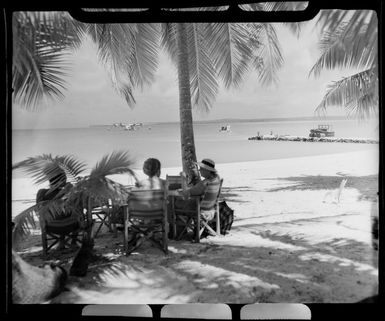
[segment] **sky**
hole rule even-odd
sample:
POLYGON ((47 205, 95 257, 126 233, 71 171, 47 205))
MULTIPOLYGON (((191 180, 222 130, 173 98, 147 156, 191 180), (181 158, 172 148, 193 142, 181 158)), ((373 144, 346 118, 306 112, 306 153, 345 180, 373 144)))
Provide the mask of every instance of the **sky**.
MULTIPOLYGON (((12 129, 33 129, 87 127, 91 125, 109 125, 114 123, 157 122, 179 121, 179 106, 177 72, 169 57, 162 53, 160 55, 158 70, 152 85, 134 92, 137 103, 134 108, 130 108, 122 97, 115 92, 106 69, 98 60, 96 47, 89 39, 85 39, 83 45, 68 57, 71 67, 67 81, 67 89, 63 92, 65 96, 63 100, 51 100, 37 111, 28 111, 15 104, 12 111, 12 129)), ((277 32, 285 62, 278 75, 279 83, 265 88, 258 82, 256 73, 250 72, 239 89, 226 90, 221 86, 216 101, 209 113, 193 112, 194 120, 210 120, 227 118, 248 119, 314 116, 315 109, 321 100, 327 89, 327 85, 353 73, 351 70, 324 70, 319 77, 309 76, 309 72, 320 54, 318 47, 319 35, 315 29, 313 22, 307 22, 303 27, 301 34, 298 38, 285 27, 277 26, 277 32)), ((327 116, 346 115, 342 108, 328 108, 327 116)))

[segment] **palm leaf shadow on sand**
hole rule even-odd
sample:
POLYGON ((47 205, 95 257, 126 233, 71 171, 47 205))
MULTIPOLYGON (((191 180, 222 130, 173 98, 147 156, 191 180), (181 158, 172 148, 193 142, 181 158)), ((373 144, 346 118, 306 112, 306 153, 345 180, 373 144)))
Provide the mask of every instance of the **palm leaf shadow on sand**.
MULTIPOLYGON (((378 175, 356 176, 313 176, 307 175, 309 176, 303 176, 280 178, 274 178, 274 180, 285 181, 294 183, 289 186, 278 187, 269 189, 270 192, 283 191, 308 190, 334 189, 338 189, 343 178, 348 178, 345 188, 353 188, 358 190, 360 194, 360 200, 376 200, 378 192, 378 175)), ((267 181, 271 179, 263 179, 267 181)))
POLYGON ((252 202, 250 201, 240 200, 242 193, 244 192, 257 191, 249 186, 237 186, 235 187, 223 187, 221 191, 220 199, 222 199, 226 201, 226 202, 245 203, 252 202))
POLYGON ((311 244, 303 239, 294 238, 288 234, 280 235, 266 232, 262 234, 263 239, 273 242, 271 246, 256 246, 222 245, 207 243, 193 244, 183 241, 170 243, 176 250, 169 257, 157 252, 148 252, 148 248, 144 248, 128 258, 116 256, 116 260, 100 262, 90 269, 90 274, 86 276, 94 280, 92 287, 82 287, 82 280, 72 284, 79 287, 77 292, 65 293, 56 299, 56 303, 74 303, 86 297, 92 300, 112 300, 119 295, 133 295, 137 290, 139 294, 148 291, 155 294, 148 300, 156 300, 156 294, 161 292, 161 298, 167 300, 187 295, 190 302, 232 302, 236 303, 255 302, 314 302, 318 303, 343 301, 356 302, 376 293, 369 285, 376 283, 376 277, 370 275, 370 271, 360 270, 358 262, 371 266, 370 245, 353 240, 337 238, 316 244, 311 244), (351 297, 344 296, 348 283, 351 297), (284 246, 277 248, 272 245, 279 241, 284 246), (245 279, 250 279, 252 284, 244 286, 245 279), (289 246, 294 244, 297 250, 289 246), (228 260, 229 256, 237 259, 228 260), (357 279, 365 281, 357 283, 357 279), (331 296, 330 289, 334 289, 331 296), (103 276, 108 275, 107 279, 103 276))

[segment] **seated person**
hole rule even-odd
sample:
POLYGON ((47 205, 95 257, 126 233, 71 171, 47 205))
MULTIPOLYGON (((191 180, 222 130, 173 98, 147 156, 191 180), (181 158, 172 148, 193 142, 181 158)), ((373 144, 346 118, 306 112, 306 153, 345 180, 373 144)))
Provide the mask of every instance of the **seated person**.
POLYGON ((143 167, 143 171, 148 177, 145 179, 136 182, 136 187, 142 189, 164 189, 165 187, 165 180, 164 180, 160 178, 161 170, 161 164, 159 160, 155 158, 149 158, 144 162, 143 167))
MULTIPOLYGON (((63 193, 65 190, 72 187, 72 184, 66 182, 66 174, 63 172, 49 179, 49 183, 50 187, 49 189, 40 189, 37 193, 36 199, 36 203, 43 201, 52 200, 59 197, 61 192, 63 193)), ((59 240, 58 249, 63 249, 65 246, 64 238, 65 239, 64 235, 65 234, 61 235, 59 240)), ((61 219, 65 220, 72 216, 72 213, 63 213, 63 215, 55 221, 60 221, 61 219)), ((76 246, 77 233, 72 233, 72 240, 71 245, 76 246)), ((73 226, 73 229, 77 229, 80 226, 78 221, 77 223, 72 222, 73 226)), ((49 222, 47 225, 49 230, 50 225, 49 222)), ((53 234, 57 234, 56 232, 53 234)))
MULTIPOLYGON (((144 162, 143 167, 143 171, 148 177, 145 179, 136 182, 135 189, 141 189, 146 190, 159 189, 163 190, 165 187, 165 180, 160 178, 161 170, 161 164, 159 160, 155 158, 149 158, 144 162)), ((118 206, 113 209, 112 222, 120 225, 124 223, 124 215, 122 207, 118 206)))
POLYGON ((66 174, 63 172, 49 179, 49 183, 50 187, 49 189, 41 189, 37 192, 36 201, 37 203, 43 201, 49 200, 53 200, 59 193, 60 192, 72 186, 71 184, 66 182, 66 174))
MULTIPOLYGON (((219 188, 220 178, 215 168, 215 162, 210 159, 203 159, 202 162, 198 162, 197 164, 199 167, 199 171, 201 175, 204 179, 198 182, 198 183, 187 189, 180 191, 180 193, 185 199, 176 198, 175 204, 175 208, 188 210, 192 210, 196 208, 196 201, 192 199, 188 199, 188 197, 193 196, 203 196, 206 192, 209 186, 214 186, 219 188)), ((214 216, 214 212, 209 208, 205 208, 205 204, 201 202, 201 213, 203 217, 207 220, 211 220, 214 216)), ((212 195, 216 197, 215 193, 212 195)), ((208 200, 209 202, 212 200, 208 200)))

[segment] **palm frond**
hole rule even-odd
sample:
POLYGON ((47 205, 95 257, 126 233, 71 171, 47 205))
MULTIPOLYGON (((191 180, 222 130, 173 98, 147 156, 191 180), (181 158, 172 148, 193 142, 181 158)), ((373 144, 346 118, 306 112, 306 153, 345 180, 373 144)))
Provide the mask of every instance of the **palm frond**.
POLYGON ((99 58, 106 67, 111 79, 114 89, 125 98, 127 104, 132 108, 135 104, 135 100, 133 95, 134 81, 130 73, 131 69, 131 58, 134 54, 134 41, 135 25, 127 24, 87 24, 85 31, 97 45, 99 58))
POLYGON ((133 89, 138 87, 142 88, 143 84, 150 84, 153 80, 154 75, 157 69, 157 64, 159 31, 159 27, 154 24, 106 24, 102 25, 90 24, 84 30, 98 46, 98 54, 100 59, 105 65, 110 75, 113 86, 125 99, 130 108, 135 105, 135 101, 133 93, 133 89))
POLYGON ((43 45, 54 48, 58 50, 77 48, 79 47, 82 41, 83 34, 83 24, 80 23, 71 18, 67 12, 45 12, 19 11, 13 13, 13 35, 19 40, 31 42, 34 39, 36 44, 43 45))
POLYGON ((261 60, 262 58, 263 64, 260 74, 259 72, 259 79, 262 85, 270 85, 278 82, 278 71, 282 66, 284 62, 278 38, 275 29, 272 24, 260 24, 259 28, 261 29, 260 34, 261 39, 260 40, 262 44, 259 54, 254 61, 255 68, 260 68, 261 60))
POLYGON ((374 70, 367 70, 335 82, 334 82, 329 86, 326 94, 320 104, 316 107, 316 112, 320 112, 325 111, 326 108, 330 106, 342 106, 346 108, 350 114, 360 118, 364 118, 372 114, 376 114, 378 111, 378 105, 379 101, 378 94, 378 79, 374 70))
POLYGON ((127 151, 115 151, 110 154, 105 155, 96 165, 90 174, 90 179, 96 179, 110 175, 117 174, 128 173, 134 176, 135 174, 133 170, 132 171, 132 166, 134 163, 127 151))
MULTIPOLYGON (((304 10, 308 6, 308 2, 306 1, 292 1, 288 2, 268 2, 263 4, 263 11, 273 11, 271 12, 278 11, 297 11, 304 10)), ((282 24, 289 29, 292 33, 299 37, 301 32, 302 26, 307 22, 287 22, 282 24)))
POLYGON ((126 202, 129 195, 128 191, 123 185, 105 177, 99 177, 97 178, 91 178, 87 181, 83 187, 83 190, 82 197, 91 199, 94 206, 99 206, 105 204, 110 200, 112 201, 112 204, 121 204, 126 202))
MULTIPOLYGON (((297 1, 283 2, 271 2, 257 3, 243 4, 238 6, 245 11, 265 11, 269 12, 280 11, 300 11, 305 9, 308 5, 308 1, 301 1, 297 2, 297 1)), ((287 22, 282 24, 289 29, 292 33, 299 37, 302 27, 305 22, 287 22)))
POLYGON ((249 57, 252 52, 252 48, 248 47, 247 44, 250 38, 248 31, 244 24, 220 23, 207 24, 206 32, 207 42, 210 46, 209 51, 214 63, 216 69, 219 76, 223 81, 226 88, 229 88, 230 86, 237 87, 241 84, 242 78, 247 71, 249 71, 249 65, 245 61, 245 57, 249 57))
POLYGON ((320 13, 318 17, 317 24, 321 29, 324 34, 320 44, 321 46, 322 54, 310 71, 309 74, 319 75, 322 69, 330 69, 342 67, 350 67, 357 68, 364 71, 343 79, 330 85, 326 94, 316 110, 325 112, 326 108, 333 105, 344 106, 348 113, 363 118, 378 112, 378 45, 377 41, 378 33, 378 26, 376 12, 372 11, 364 10, 349 11, 345 10, 325 10, 320 13))
POLYGON ((362 26, 373 21, 377 21, 376 13, 375 11, 363 10, 354 10, 356 11, 348 10, 322 10, 317 17, 316 24, 320 29, 322 33, 328 31, 336 30, 341 24, 348 23, 347 33, 352 34, 356 34, 360 33, 362 26))
POLYGON ((205 32, 205 24, 197 24, 194 23, 186 25, 189 51, 189 70, 191 94, 193 105, 198 107, 199 110, 207 112, 209 111, 215 100, 218 91, 218 87, 216 71, 208 51, 208 44, 206 43, 205 32))
POLYGON ((64 97, 62 93, 65 89, 65 77, 70 66, 66 61, 69 50, 78 47, 81 41, 81 35, 79 29, 69 15, 64 13, 30 12, 16 12, 13 17, 13 76, 12 85, 14 89, 14 98, 16 102, 20 103, 22 107, 29 109, 37 109, 45 104, 41 103, 46 99, 60 99, 64 97))
POLYGON ((20 169, 24 171, 31 176, 35 184, 40 184, 48 181, 52 178, 64 172, 67 178, 71 182, 77 182, 79 174, 83 172, 85 168, 85 164, 74 157, 70 155, 64 156, 58 156, 54 157, 50 154, 44 154, 34 157, 30 157, 23 161, 17 163, 13 166, 13 170, 20 169))
POLYGON ((19 65, 13 68, 13 79, 12 83, 14 90, 14 98, 16 102, 20 103, 23 107, 31 109, 37 109, 44 98, 55 99, 61 99, 65 96, 61 93, 65 90, 65 77, 70 66, 66 63, 66 58, 67 54, 48 47, 41 46, 34 49, 36 51, 30 51, 25 47, 23 52, 18 53, 25 56, 17 58, 19 65))
POLYGON ((171 59, 176 65, 177 62, 177 55, 178 55, 176 39, 176 34, 177 32, 175 23, 162 23, 161 26, 161 47, 165 49, 166 53, 167 52, 171 59))
POLYGON ((31 234, 32 231, 37 229, 39 225, 38 222, 36 213, 38 212, 42 205, 43 204, 36 204, 24 210, 13 218, 14 226, 12 234, 12 238, 13 244, 17 246, 17 244, 21 242, 26 237, 31 234))
POLYGON ((135 54, 132 58, 133 62, 133 66, 131 70, 133 74, 135 81, 135 85, 141 88, 143 87, 143 84, 151 84, 154 79, 154 74, 156 73, 158 65, 158 57, 160 33, 160 29, 159 25, 155 24, 137 24, 137 30, 135 34, 135 54))
POLYGON ((323 69, 330 69, 347 67, 366 68, 370 68, 376 63, 377 57, 377 41, 375 38, 373 43, 369 43, 370 37, 368 40, 367 33, 368 25, 362 26, 359 34, 347 34, 348 23, 344 23, 334 30, 329 32, 325 32, 320 42, 321 55, 308 74, 314 73, 317 77, 323 69))
POLYGON ((38 228, 44 228, 45 224, 68 216, 68 213, 76 213, 73 215, 78 215, 80 214, 75 212, 79 210, 79 208, 68 202, 67 198, 64 198, 57 196, 51 200, 41 201, 30 207, 24 210, 13 218, 15 225, 13 231, 13 241, 16 245, 38 228))
MULTIPOLYGON (((67 217, 70 213, 68 209, 71 208, 71 205, 67 203, 67 201, 66 197, 56 197, 53 199, 48 201, 44 201, 43 206, 40 206, 38 213, 38 214, 41 218, 41 222, 48 223, 56 220, 60 220, 62 218, 67 217)), ((39 202, 40 205, 43 202, 39 202)))

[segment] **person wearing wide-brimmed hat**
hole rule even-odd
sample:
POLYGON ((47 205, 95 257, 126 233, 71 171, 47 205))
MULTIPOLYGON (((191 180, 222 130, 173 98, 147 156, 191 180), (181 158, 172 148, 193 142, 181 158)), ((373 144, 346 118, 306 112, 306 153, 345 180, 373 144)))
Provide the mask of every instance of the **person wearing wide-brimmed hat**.
POLYGON ((195 207, 195 200, 188 199, 189 196, 199 196, 204 195, 209 185, 216 185, 220 183, 220 178, 216 169, 215 168, 215 163, 213 160, 206 158, 201 161, 196 163, 198 165, 200 174, 204 179, 199 182, 193 186, 180 192, 184 199, 177 199, 175 203, 175 207, 181 209, 191 209, 195 207))

